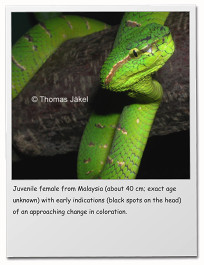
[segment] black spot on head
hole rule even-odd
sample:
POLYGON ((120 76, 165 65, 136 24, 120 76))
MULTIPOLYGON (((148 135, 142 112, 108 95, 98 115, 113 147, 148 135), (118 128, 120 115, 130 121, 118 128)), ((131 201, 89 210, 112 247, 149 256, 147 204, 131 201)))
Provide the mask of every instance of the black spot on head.
POLYGON ((151 36, 147 36, 146 38, 140 40, 143 41, 147 41, 151 39, 151 36))

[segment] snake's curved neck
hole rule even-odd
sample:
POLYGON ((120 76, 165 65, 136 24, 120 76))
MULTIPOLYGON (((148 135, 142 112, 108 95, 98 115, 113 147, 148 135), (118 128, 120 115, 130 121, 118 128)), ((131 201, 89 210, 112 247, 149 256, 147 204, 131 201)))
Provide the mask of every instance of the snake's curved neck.
POLYGON ((155 103, 160 103, 161 100, 163 95, 163 90, 161 86, 157 81, 153 80, 151 75, 149 75, 142 79, 138 82, 133 85, 128 93, 129 96, 135 98, 136 98, 137 102, 142 103, 152 103, 157 102, 155 103), (142 91, 143 91, 141 95, 141 87, 143 88, 142 91))

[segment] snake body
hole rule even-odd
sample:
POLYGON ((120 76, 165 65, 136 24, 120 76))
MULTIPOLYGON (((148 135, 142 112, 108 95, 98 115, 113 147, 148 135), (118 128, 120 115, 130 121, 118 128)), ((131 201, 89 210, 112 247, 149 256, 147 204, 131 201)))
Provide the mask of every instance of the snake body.
POLYGON ((161 85, 156 81, 152 79, 152 74, 164 65, 164 64, 174 52, 174 44, 169 29, 164 24, 169 12, 131 12, 125 14, 121 23, 114 45, 113 49, 106 61, 101 71, 101 78, 102 86, 106 89, 117 92, 122 92, 135 99, 135 103, 124 107, 122 114, 114 113, 107 115, 100 115, 96 113, 92 115, 88 123, 84 132, 79 151, 78 160, 78 178, 124 179, 132 179, 136 178, 141 160, 153 121, 162 98, 163 91, 161 85))
MULTIPOLYGON (((129 12, 124 15, 115 41, 113 49, 103 66, 101 72, 101 81, 103 88, 117 92, 124 93, 135 100, 135 103, 124 107, 122 113, 110 113, 105 115, 96 113, 92 114, 84 132, 79 149, 77 169, 78 178, 87 179, 101 178, 104 179, 131 179, 136 178, 142 156, 155 115, 162 98, 162 87, 158 82, 152 79, 152 74, 165 64, 174 51, 174 44, 169 30, 164 24, 169 12, 129 12)), ((76 16, 64 16, 52 18, 35 26, 16 43, 12 49, 12 97, 15 98, 47 59, 65 40, 90 34, 107 28, 106 24, 95 20, 76 16)))
POLYGON ((22 90, 29 81, 39 69, 43 64, 58 47, 65 41, 73 38, 85 36, 101 30, 105 29, 109 26, 102 22, 98 21, 94 19, 76 16, 69 15, 65 16, 56 17, 52 18, 38 24, 32 28, 23 36, 18 40, 12 48, 12 98, 14 99, 22 90))

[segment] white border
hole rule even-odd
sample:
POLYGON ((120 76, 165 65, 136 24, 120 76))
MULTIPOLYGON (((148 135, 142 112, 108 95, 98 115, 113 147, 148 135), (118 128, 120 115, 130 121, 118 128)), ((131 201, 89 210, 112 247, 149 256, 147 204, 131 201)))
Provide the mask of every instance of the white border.
MULTIPOLYGON (((60 6, 60 8, 55 6, 42 6, 38 7, 34 6, 8 6, 6 9, 6 20, 7 43, 11 43, 10 32, 11 34, 10 16, 10 12, 19 12, 42 11, 65 11, 69 12, 80 11, 118 11, 129 11, 136 6, 71 6, 60 6), (65 9, 69 8, 69 10, 65 9)), ((190 91, 191 95, 191 100, 190 104, 191 112, 190 116, 191 122, 191 172, 191 179, 193 175, 197 176, 196 163, 197 154, 196 153, 196 141, 197 143, 195 127, 196 129, 196 89, 195 91, 191 89, 190 91)), ((138 11, 190 11, 191 13, 190 19, 191 23, 195 22, 195 6, 190 5, 176 6, 167 6, 156 5, 152 6, 139 6, 138 11)), ((196 46, 191 43, 190 47, 191 47, 190 57, 191 73, 190 86, 193 87, 195 86, 196 69, 196 64, 195 60, 196 56, 196 46)), ((11 94, 8 88, 6 92, 7 106, 6 121, 8 121, 6 125, 7 135, 11 135, 11 94)), ((6 153, 7 161, 7 180, 11 179, 11 148, 8 147, 11 147, 11 138, 7 137, 7 154, 6 153)), ((11 75, 9 59, 11 54, 11 50, 9 46, 6 52, 7 63, 6 67, 7 71, 6 78, 6 86, 11 88, 11 84, 10 77, 11 75)), ((194 27, 194 30, 191 30, 191 35, 190 40, 196 39, 196 27, 194 27)), ((190 25, 196 26, 195 23, 190 25)))
POLYGON ((53 11, 60 12, 60 11, 67 12, 98 12, 96 11, 103 12, 117 12, 138 11, 136 12, 145 11, 168 11, 172 12, 176 11, 181 12, 194 12, 195 10, 195 5, 145 5, 147 6, 141 5, 88 5, 67 5, 59 6, 53 5, 45 6, 47 5, 37 6, 33 5, 23 6, 14 5, 12 6, 7 6, 6 8, 6 12, 35 12, 39 11, 40 12, 44 11, 49 12, 53 11))

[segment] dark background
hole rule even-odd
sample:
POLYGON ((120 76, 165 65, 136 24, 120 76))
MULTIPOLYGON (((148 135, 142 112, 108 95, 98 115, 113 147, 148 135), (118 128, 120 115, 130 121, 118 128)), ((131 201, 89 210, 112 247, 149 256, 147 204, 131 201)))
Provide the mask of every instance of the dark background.
MULTIPOLYGON (((18 12, 20 13, 13 12, 12 15, 12 44, 13 44, 25 33, 32 27, 37 24, 38 24, 38 22, 35 18, 34 14, 32 13, 24 13, 18 12)), ((124 13, 122 12, 114 12, 114 14, 111 12, 73 12, 71 13, 64 13, 62 14, 71 15, 81 15, 85 17, 93 18, 104 22, 111 25, 119 25, 124 13)))
MULTIPOLYGON (((189 131, 182 131, 182 132, 170 134, 165 136, 154 136, 149 139, 143 155, 137 179, 190 179, 190 146, 189 131)), ((18 154, 22 160, 13 163, 12 170, 12 179, 67 179, 69 175, 71 179, 76 178, 77 152, 71 152, 66 155, 60 155, 52 157, 37 157, 39 158, 26 157, 21 154, 18 154)), ((38 23, 32 13, 12 13, 12 45, 27 31, 34 25, 38 23)), ((89 12, 87 13, 83 12, 83 17, 84 16, 98 19, 112 25, 117 25, 120 23, 123 13, 119 12, 111 13, 113 12, 89 12)), ((73 14, 81 15, 82 13, 78 12, 73 14)))

